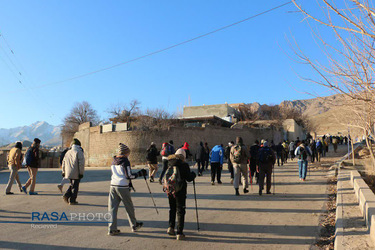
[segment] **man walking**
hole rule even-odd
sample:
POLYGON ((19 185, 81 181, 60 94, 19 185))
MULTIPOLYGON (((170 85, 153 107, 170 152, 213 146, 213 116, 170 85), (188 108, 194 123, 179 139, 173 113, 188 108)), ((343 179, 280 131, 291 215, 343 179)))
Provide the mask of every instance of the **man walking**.
POLYGON ((78 193, 80 180, 83 178, 85 161, 83 150, 81 147, 81 142, 77 139, 73 139, 72 143, 71 148, 65 155, 63 160, 62 169, 62 175, 70 180, 71 185, 70 186, 63 196, 63 200, 71 205, 77 205, 78 203, 76 200, 78 193))
POLYGON ((22 193, 22 186, 19 178, 18 171, 21 167, 22 151, 21 153, 22 147, 22 143, 20 142, 16 142, 15 146, 11 149, 9 153, 7 163, 8 161, 8 166, 10 170, 10 174, 8 183, 6 187, 6 195, 10 195, 14 194, 11 190, 13 184, 16 179, 16 181, 19 187, 19 189, 22 193))
POLYGON ((164 184, 162 183, 164 175, 168 168, 168 156, 174 154, 175 150, 173 146, 173 140, 170 140, 169 143, 166 142, 162 144, 162 148, 160 153, 162 156, 162 160, 163 168, 159 178, 159 183, 160 185, 164 184))
POLYGON ((231 179, 231 184, 233 184, 234 174, 234 172, 233 165, 230 159, 230 152, 231 148, 234 144, 234 142, 232 141, 228 143, 228 146, 226 146, 224 155, 225 155, 226 160, 227 158, 228 169, 230 173, 231 179))
POLYGON ((203 171, 204 167, 204 162, 205 154, 203 144, 204 143, 200 142, 196 153, 195 155, 195 159, 198 166, 198 176, 202 176, 203 171))
POLYGON ((22 190, 26 193, 27 193, 27 189, 30 185, 29 195, 36 195, 39 193, 35 192, 36 178, 40 162, 39 155, 39 148, 41 141, 40 139, 36 138, 35 137, 34 141, 31 146, 27 151, 25 155, 26 166, 30 177, 23 187, 22 186, 22 190))
POLYGON ((210 154, 211 170, 211 184, 214 185, 215 185, 215 176, 216 176, 218 184, 222 184, 221 179, 221 172, 223 161, 224 151, 221 145, 217 145, 213 147, 210 154))
POLYGON ((257 162, 257 158, 260 147, 259 145, 259 141, 257 140, 255 140, 255 142, 250 148, 250 182, 252 183, 254 175, 255 175, 256 180, 256 184, 258 184, 259 173, 256 170, 257 162))
POLYGON ((248 173, 247 164, 249 159, 249 155, 247 147, 243 144, 243 141, 241 137, 237 137, 236 140, 236 145, 234 145, 231 149, 230 158, 233 164, 234 172, 234 180, 233 184, 235 189, 235 195, 239 196, 239 183, 241 175, 242 173, 242 178, 243 190, 244 194, 250 192, 247 190, 248 186, 248 173))
POLYGON ((303 142, 296 148, 295 153, 295 154, 298 158, 299 172, 299 176, 300 180, 305 181, 307 172, 308 165, 308 161, 307 158, 312 155, 311 149, 306 145, 305 141, 301 141, 303 142))
POLYGON ((263 146, 260 150, 258 156, 258 160, 259 180, 259 195, 262 195, 262 191, 264 188, 264 179, 266 175, 267 193, 267 194, 271 194, 270 189, 271 191, 271 179, 272 175, 273 167, 276 161, 276 157, 275 154, 272 149, 268 147, 268 143, 266 140, 263 144, 263 146))

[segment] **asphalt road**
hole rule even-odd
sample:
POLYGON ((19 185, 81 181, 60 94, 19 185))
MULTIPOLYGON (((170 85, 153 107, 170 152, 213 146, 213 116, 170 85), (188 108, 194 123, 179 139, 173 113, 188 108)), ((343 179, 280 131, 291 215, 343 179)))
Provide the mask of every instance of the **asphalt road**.
MULTIPOLYGON (((123 232, 117 236, 107 236, 107 223, 56 223, 48 224, 53 228, 33 228, 32 212, 47 213, 57 212, 59 216, 72 213, 107 213, 110 172, 109 168, 87 170, 80 186, 79 205, 73 206, 65 204, 56 186, 61 180, 61 172, 56 169, 43 169, 38 173, 36 191, 40 192, 38 196, 20 194, 15 184, 13 188, 14 196, 5 195, 5 185, 9 175, 8 171, 0 171, 0 249, 76 249, 80 248, 97 249, 109 248, 114 249, 162 249, 167 248, 194 249, 308 249, 314 242, 318 233, 319 216, 326 200, 326 172, 318 170, 312 171, 306 182, 301 182, 298 177, 296 161, 281 167, 276 167, 276 194, 259 196, 257 186, 253 185, 248 195, 234 196, 234 189, 230 184, 229 174, 225 170, 222 179, 225 184, 212 186, 209 179, 209 175, 206 171, 203 177, 197 177, 196 187, 201 231, 197 231, 194 197, 192 183, 188 187, 187 211, 185 227, 186 241, 177 241, 166 234, 168 226, 168 201, 159 184, 155 182, 150 184, 159 212, 159 216, 156 212, 146 186, 144 179, 138 179, 133 182, 137 192, 132 193, 137 219, 144 222, 144 227, 137 233, 131 232, 124 207, 119 208, 119 229, 123 232)), ((26 170, 22 170, 20 174, 21 181, 25 182, 28 177, 26 170)))

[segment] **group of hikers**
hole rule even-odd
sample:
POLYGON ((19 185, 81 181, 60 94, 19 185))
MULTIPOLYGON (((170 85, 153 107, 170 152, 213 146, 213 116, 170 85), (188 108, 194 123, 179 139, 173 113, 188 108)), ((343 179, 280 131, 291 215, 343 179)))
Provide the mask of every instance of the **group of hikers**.
MULTIPOLYGON (((195 181, 196 175, 191 169, 188 160, 193 157, 187 142, 176 150, 171 140, 162 144, 160 152, 157 148, 155 143, 151 143, 146 155, 149 172, 144 169, 132 173, 129 157, 131 149, 123 143, 119 143, 116 154, 111 165, 111 178, 108 205, 108 210, 112 217, 108 227, 108 235, 116 235, 120 233, 117 226, 117 213, 120 202, 124 204, 132 231, 137 231, 143 226, 142 222, 137 221, 130 193, 133 188, 132 179, 149 176, 149 181, 154 183, 158 167, 158 156, 161 155, 163 167, 158 181, 163 187, 163 191, 167 194, 170 208, 169 213, 169 227, 166 233, 174 237, 178 240, 182 240, 186 237, 183 233, 187 190, 187 182, 195 181)), ((222 144, 216 145, 210 150, 207 143, 200 142, 194 156, 197 166, 198 176, 202 176, 204 171, 208 171, 208 164, 211 168, 211 185, 215 185, 215 180, 222 185, 221 176, 224 160, 226 160, 236 196, 240 195, 239 188, 242 183, 243 194, 248 193, 249 181, 253 183, 254 175, 259 188, 259 195, 262 195, 264 188, 264 182, 266 178, 266 193, 271 194, 272 175, 276 161, 281 165, 287 162, 289 156, 291 160, 298 157, 299 177, 304 182, 306 178, 309 155, 313 163, 315 157, 319 161, 321 156, 324 156, 328 149, 329 142, 326 137, 316 140, 311 139, 300 141, 298 137, 296 141, 289 142, 285 141, 276 145, 265 140, 256 141, 248 148, 241 137, 237 137, 235 142, 231 141, 224 149, 222 144)), ((15 179, 18 184, 21 192, 26 193, 29 186, 29 196, 38 194, 35 190, 36 176, 39 164, 39 150, 40 140, 36 137, 33 143, 23 156, 21 152, 23 143, 17 142, 8 155, 8 166, 11 171, 6 191, 7 195, 13 194, 10 190, 15 179), (30 177, 26 184, 22 186, 17 172, 23 165, 28 169, 30 177)), ((62 194, 64 184, 70 184, 63 196, 63 201, 71 205, 78 205, 77 199, 80 181, 83 177, 85 161, 84 152, 79 140, 74 137, 70 147, 64 150, 60 157, 60 161, 62 169, 62 182, 57 186, 62 194)))

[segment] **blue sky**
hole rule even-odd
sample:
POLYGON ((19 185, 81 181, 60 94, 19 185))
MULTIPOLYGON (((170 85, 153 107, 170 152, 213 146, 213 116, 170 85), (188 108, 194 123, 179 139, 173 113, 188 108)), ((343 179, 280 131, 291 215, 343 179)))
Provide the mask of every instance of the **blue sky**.
MULTIPOLYGON (((190 96, 191 105, 250 102, 277 104, 284 100, 290 100, 312 98, 304 92, 315 92, 321 95, 330 94, 324 89, 300 80, 297 73, 306 76, 314 76, 314 72, 292 60, 286 54, 294 55, 286 39, 294 37, 304 51, 315 56, 321 53, 312 37, 310 28, 292 4, 222 31, 161 53, 123 66, 75 80, 40 88, 34 87, 59 81, 129 60, 183 41, 251 16, 286 2, 273 0, 254 0, 156 1, 152 0, 126 1, 111 0, 63 1, 52 0, 46 1, 12 1, 0 0, 0 31, 16 55, 11 54, 4 40, 0 38, 0 102, 2 109, 0 116, 0 129, 31 124, 36 121, 46 121, 57 126, 76 102, 87 101, 92 104, 102 118, 108 118, 106 110, 112 105, 138 99, 141 103, 142 108, 164 108, 172 112, 187 104, 190 96), (16 74, 21 70, 22 76, 16 74)), ((306 8, 318 12, 319 8, 309 1, 301 1, 306 8)))

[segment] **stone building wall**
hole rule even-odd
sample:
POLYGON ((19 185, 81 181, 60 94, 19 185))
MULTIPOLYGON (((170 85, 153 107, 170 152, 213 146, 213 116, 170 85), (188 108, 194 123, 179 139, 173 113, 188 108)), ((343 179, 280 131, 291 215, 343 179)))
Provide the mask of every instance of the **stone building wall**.
POLYGON ((176 148, 181 146, 185 141, 189 143, 191 153, 194 154, 200 141, 207 142, 210 148, 218 144, 222 144, 226 145, 229 141, 235 141, 236 136, 242 136, 246 145, 251 145, 256 140, 265 139, 279 141, 282 139, 282 132, 274 130, 269 128, 265 129, 234 129, 218 127, 192 128, 172 128, 162 131, 133 131, 107 132, 103 133, 100 126, 90 128, 89 124, 82 124, 79 131, 75 134, 75 138, 79 139, 85 152, 86 166, 99 167, 109 166, 116 151, 117 147, 120 142, 128 145, 132 152, 129 158, 132 164, 146 164, 146 158, 145 160, 146 151, 151 142, 155 142, 159 151, 162 143, 173 140, 176 148))

